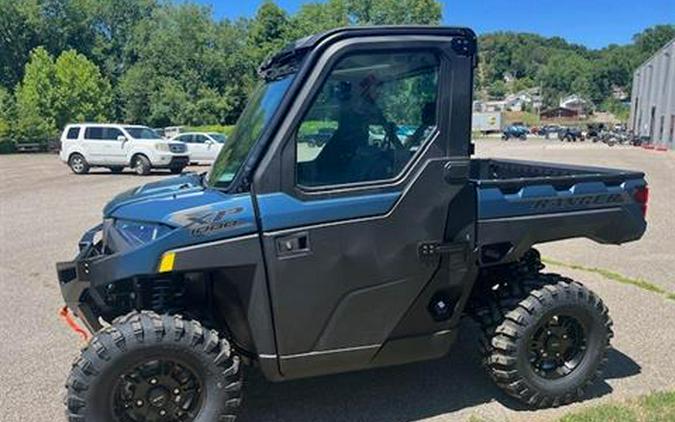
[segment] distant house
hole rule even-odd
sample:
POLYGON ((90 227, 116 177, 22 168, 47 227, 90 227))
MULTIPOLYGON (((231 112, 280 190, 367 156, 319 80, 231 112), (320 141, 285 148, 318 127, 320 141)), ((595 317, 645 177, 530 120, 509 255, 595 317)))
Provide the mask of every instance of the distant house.
POLYGON ((478 101, 474 102, 473 111, 480 112, 498 112, 506 110, 506 102, 503 100, 497 100, 495 101, 478 101))
POLYGON ((630 105, 630 95, 622 88, 618 86, 614 85, 612 87, 612 98, 613 98, 620 101, 627 101, 630 105))
POLYGON ((473 111, 480 112, 485 112, 524 111, 526 107, 537 109, 541 108, 541 97, 539 94, 539 88, 535 87, 512 94, 510 94, 501 100, 483 101, 475 101, 473 105, 473 111))
POLYGON ((550 109, 541 112, 540 114, 541 118, 549 120, 554 119, 574 119, 579 118, 580 114, 578 110, 562 107, 558 107, 550 109))
POLYGON ((570 109, 576 111, 580 115, 585 115, 590 107, 590 103, 577 94, 573 94, 562 99, 559 104, 560 108, 570 109))
POLYGON ((541 107, 541 98, 539 94, 539 88, 533 88, 525 90, 510 95, 505 98, 507 111, 524 111, 528 107, 538 109, 541 107))

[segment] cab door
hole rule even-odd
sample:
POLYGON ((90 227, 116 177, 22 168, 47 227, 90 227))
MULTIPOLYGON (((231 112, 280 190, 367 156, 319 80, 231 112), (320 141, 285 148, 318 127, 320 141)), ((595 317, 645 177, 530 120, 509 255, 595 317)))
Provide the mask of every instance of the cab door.
POLYGON ((266 186, 256 187, 277 343, 279 367, 284 377, 292 378, 435 357, 446 353, 456 332, 454 328, 472 276, 471 255, 476 204, 468 195, 469 150, 472 58, 455 54, 451 38, 432 37, 411 39, 404 36, 380 40, 338 43, 322 58, 324 65, 314 71, 300 92, 296 115, 289 117, 288 131, 274 153, 280 162, 260 169, 257 180, 279 180, 279 190, 266 192, 266 186), (304 142, 307 134, 331 129, 332 135, 323 146, 311 146, 304 142), (447 217, 457 200, 466 202, 451 223, 447 217), (412 129, 403 140, 397 135, 401 126, 412 129), (432 307, 441 306, 444 310, 436 314, 432 307))

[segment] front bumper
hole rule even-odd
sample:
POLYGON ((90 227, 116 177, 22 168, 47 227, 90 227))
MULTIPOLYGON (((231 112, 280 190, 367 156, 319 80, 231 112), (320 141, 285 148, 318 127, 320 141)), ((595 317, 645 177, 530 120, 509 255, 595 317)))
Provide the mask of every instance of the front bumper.
POLYGON ((92 267, 103 255, 100 249, 101 245, 95 242, 97 234, 102 230, 102 224, 100 224, 85 233, 78 244, 79 248, 79 252, 75 259, 70 261, 56 263, 57 275, 60 289, 67 306, 75 315, 81 319, 88 329, 92 332, 98 331, 101 327, 95 312, 87 302, 83 301, 84 294, 96 294, 94 290, 90 289, 91 285, 91 273, 92 267))
POLYGON ((158 156, 159 160, 153 167, 160 168, 186 167, 190 162, 190 158, 189 154, 181 155, 163 154, 158 156))

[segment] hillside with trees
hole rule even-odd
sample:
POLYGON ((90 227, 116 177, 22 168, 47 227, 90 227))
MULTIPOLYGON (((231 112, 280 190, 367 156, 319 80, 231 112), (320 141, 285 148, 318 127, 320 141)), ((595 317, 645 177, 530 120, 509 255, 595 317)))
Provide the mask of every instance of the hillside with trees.
MULTIPOLYGON (((256 67, 265 57, 291 40, 337 26, 379 24, 439 24, 442 20, 442 5, 436 0, 332 0, 304 4, 292 16, 271 1, 264 3, 252 18, 215 20, 211 8, 187 2, 168 2, 157 0, 0 0, 0 140, 23 141, 43 141, 56 136, 65 123, 76 121, 120 121, 146 124, 154 127, 178 124, 195 125, 234 124, 257 80, 256 67)), ((608 104, 614 87, 629 91, 633 69, 675 35, 675 26, 656 26, 636 35, 633 44, 594 50, 568 43, 560 38, 545 38, 534 34, 503 33, 485 34, 480 37, 480 68, 476 83, 479 97, 496 97, 532 86, 541 86, 547 102, 554 103, 560 95, 573 92, 582 94, 597 104, 608 104)))
POLYGON ((611 106, 613 91, 630 93, 633 73, 637 67, 675 36, 675 25, 659 25, 648 29, 634 36, 633 43, 621 46, 611 45, 599 50, 592 50, 580 45, 568 43, 560 37, 546 38, 533 34, 503 32, 483 35, 479 37, 480 53, 479 59, 481 64, 477 81, 478 94, 484 98, 494 98, 536 86, 541 87, 545 105, 555 105, 560 97, 573 93, 581 95, 601 108, 611 106))

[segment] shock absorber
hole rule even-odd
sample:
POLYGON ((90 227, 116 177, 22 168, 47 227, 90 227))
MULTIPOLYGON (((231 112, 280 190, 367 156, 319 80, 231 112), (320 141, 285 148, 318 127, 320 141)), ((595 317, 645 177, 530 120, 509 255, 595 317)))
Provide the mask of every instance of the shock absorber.
POLYGON ((148 292, 149 306, 153 311, 160 313, 177 313, 184 309, 184 302, 185 290, 183 280, 176 278, 159 278, 152 280, 150 287, 150 291, 148 292))

